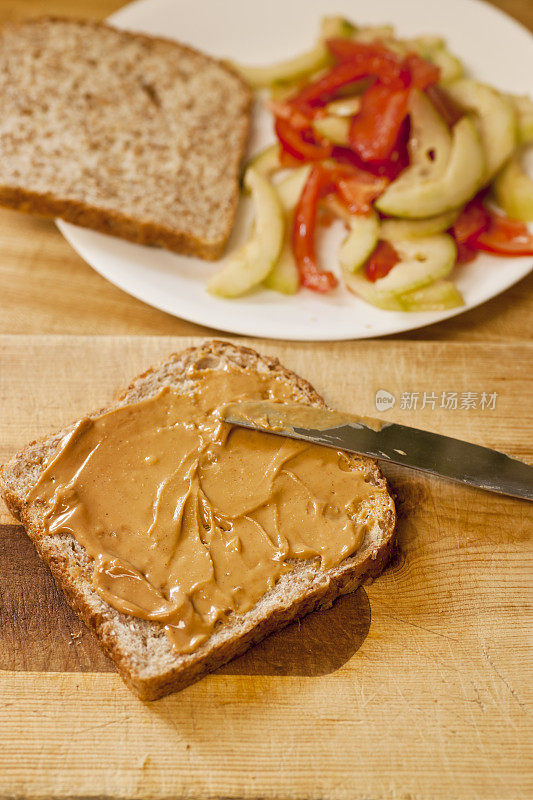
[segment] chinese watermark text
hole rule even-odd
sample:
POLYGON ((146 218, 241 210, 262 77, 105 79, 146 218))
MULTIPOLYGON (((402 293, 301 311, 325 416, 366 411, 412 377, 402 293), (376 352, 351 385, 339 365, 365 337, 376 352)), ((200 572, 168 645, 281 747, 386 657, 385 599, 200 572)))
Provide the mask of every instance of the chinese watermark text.
MULTIPOLYGON (((495 409, 498 396, 498 392, 491 392, 483 391, 479 392, 469 391, 460 392, 456 391, 444 391, 437 393, 433 391, 405 391, 400 393, 399 408, 403 410, 422 410, 426 409, 467 410, 477 409, 483 411, 490 411, 495 409)), ((397 401, 395 395, 385 389, 381 389, 376 392, 375 403, 377 411, 384 411, 393 407, 397 401)))

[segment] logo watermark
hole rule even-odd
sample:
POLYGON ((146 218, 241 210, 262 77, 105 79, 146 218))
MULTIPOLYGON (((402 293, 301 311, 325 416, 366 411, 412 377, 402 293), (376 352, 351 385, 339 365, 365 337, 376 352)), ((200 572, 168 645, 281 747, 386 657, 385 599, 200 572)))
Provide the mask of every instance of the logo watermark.
MULTIPOLYGON (((489 392, 485 391, 477 392, 467 391, 463 392, 453 391, 443 391, 438 393, 425 391, 402 391, 399 398, 399 410, 423 410, 427 408, 434 410, 438 408, 448 410, 468 410, 477 409, 483 411, 490 411, 495 409, 498 396, 498 392, 489 392)), ((387 390, 379 389, 375 396, 375 407, 380 413, 393 408, 396 403, 396 396, 387 390)))
POLYGON ((384 389, 380 389, 376 392, 375 399, 375 405, 377 410, 381 412, 391 409, 396 404, 396 399, 394 395, 390 392, 384 389))

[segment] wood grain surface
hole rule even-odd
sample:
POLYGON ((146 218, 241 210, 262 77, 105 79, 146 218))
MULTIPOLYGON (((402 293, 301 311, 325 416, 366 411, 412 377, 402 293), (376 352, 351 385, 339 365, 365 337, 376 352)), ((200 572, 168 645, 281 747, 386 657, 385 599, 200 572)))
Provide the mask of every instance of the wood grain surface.
MULTIPOLYGON (((0 333, 18 333, 129 334, 202 335, 209 330, 171 316, 131 297, 108 282, 85 263, 62 237, 53 222, 41 220, 5 209, 0 209, 0 296, 1 300, 0 333)), ((523 320, 533 317, 533 276, 529 276, 497 298, 456 318, 419 330, 401 334, 399 338, 414 340, 469 340, 484 341, 521 340, 524 334, 523 320)), ((0 22, 44 14, 56 14, 84 17, 104 18, 125 4, 119 0, 0 0, 0 22)), ((494 3, 533 30, 533 0, 499 0, 494 3)))
MULTIPOLYGON (((0 797, 215 798, 332 798, 426 800, 528 798, 531 790, 530 574, 531 505, 384 465, 398 499, 400 555, 379 580, 321 614, 316 614, 282 632, 229 666, 181 693, 151 704, 139 702, 123 685, 63 600, 20 528, 5 513, 0 531, 0 732, 0 797)), ((475 344, 391 341, 317 345, 254 343, 312 381, 332 406, 373 415, 376 389, 385 388, 398 398, 384 417, 476 441, 531 460, 530 420, 531 344, 475 344), (496 409, 401 409, 401 394, 496 391, 496 409)), ((161 337, 42 337, 0 336, 1 396, 0 461, 26 442, 104 403, 137 372, 192 341, 161 337)))

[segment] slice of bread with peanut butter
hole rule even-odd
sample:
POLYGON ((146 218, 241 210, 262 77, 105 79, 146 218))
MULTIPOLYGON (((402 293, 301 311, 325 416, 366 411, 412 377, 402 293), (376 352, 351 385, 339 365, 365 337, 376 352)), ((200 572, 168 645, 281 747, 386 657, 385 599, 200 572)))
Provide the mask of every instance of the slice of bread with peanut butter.
POLYGON ((310 384, 272 359, 247 348, 220 341, 212 341, 170 357, 164 364, 139 376, 113 404, 20 451, 0 472, 0 488, 10 510, 21 522, 74 609, 95 634, 128 685, 143 699, 154 699, 184 687, 238 655, 270 633, 314 609, 323 607, 382 571, 394 548, 395 508, 385 480, 375 461, 271 435, 231 427, 220 420, 220 409, 227 401, 265 399, 322 406, 326 405, 310 384))
POLYGON ((177 42, 116 29, 102 22, 47 17, 6 24, 0 29, 0 204, 38 215, 54 217, 143 244, 157 245, 174 251, 213 260, 220 257, 231 231, 239 196, 239 174, 250 123, 251 91, 241 78, 226 65, 190 47, 177 42))

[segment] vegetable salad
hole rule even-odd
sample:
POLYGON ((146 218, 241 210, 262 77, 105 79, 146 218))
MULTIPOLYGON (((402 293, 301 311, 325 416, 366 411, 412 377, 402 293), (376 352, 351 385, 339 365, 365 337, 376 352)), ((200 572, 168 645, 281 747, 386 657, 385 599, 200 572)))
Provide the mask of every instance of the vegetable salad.
POLYGON ((273 116, 276 143, 254 157, 245 170, 242 187, 253 197, 255 216, 250 238, 210 281, 208 290, 223 297, 236 297, 261 286, 292 295, 302 288, 321 293, 333 291, 340 277, 321 268, 316 249, 316 229, 340 219, 348 231, 338 253, 341 280, 358 296, 382 309, 408 311, 442 310, 463 304, 463 299, 450 277, 453 269, 474 260, 481 251, 503 256, 533 255, 533 238, 525 223, 533 220, 533 182, 521 166, 522 149, 533 142, 533 102, 528 98, 507 95, 465 76, 463 66, 438 37, 397 38, 392 27, 356 27, 343 18, 323 18, 319 40, 310 51, 288 61, 265 67, 236 67, 254 89, 261 92, 273 116))

